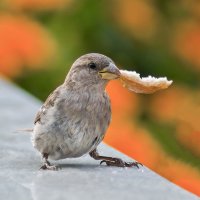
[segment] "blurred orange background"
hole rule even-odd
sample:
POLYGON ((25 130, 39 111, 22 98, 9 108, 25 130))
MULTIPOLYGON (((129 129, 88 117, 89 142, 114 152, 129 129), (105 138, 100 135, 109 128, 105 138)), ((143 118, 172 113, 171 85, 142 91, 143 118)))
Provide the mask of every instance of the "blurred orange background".
POLYGON ((73 61, 82 54, 93 52, 102 53, 110 57, 122 68, 130 70, 135 70, 143 76, 166 76, 174 81, 173 85, 167 90, 151 95, 140 95, 129 92, 117 81, 111 82, 107 89, 111 97, 113 114, 112 122, 104 141, 108 144, 135 159, 180 186, 200 196, 200 129, 199 125, 200 105, 200 4, 198 0, 165 1, 161 0, 105 0, 99 1, 85 0, 81 1, 69 0, 1 0, 0 5, 0 74, 7 77, 39 98, 43 101, 52 90, 62 82, 73 61))

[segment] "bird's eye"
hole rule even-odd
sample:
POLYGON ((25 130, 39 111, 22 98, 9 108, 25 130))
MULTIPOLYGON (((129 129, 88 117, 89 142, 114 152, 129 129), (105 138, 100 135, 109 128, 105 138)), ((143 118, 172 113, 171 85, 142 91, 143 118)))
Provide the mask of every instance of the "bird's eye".
POLYGON ((94 69, 96 69, 96 64, 94 63, 89 63, 89 68, 94 69))

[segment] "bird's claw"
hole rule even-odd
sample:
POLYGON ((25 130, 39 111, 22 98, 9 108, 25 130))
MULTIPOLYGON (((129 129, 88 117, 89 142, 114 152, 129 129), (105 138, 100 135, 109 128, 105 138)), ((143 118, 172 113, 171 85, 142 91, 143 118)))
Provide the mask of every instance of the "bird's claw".
POLYGON ((46 170, 50 170, 57 171, 62 168, 60 166, 52 165, 48 164, 50 163, 44 163, 45 164, 40 167, 40 169, 46 170))
POLYGON ((133 167, 133 166, 138 168, 139 170, 139 166, 143 166, 141 163, 137 162, 124 162, 123 160, 116 158, 115 157, 112 161, 108 160, 110 161, 106 160, 102 160, 100 163, 100 165, 104 163, 108 166, 112 166, 123 167, 133 167))
POLYGON ((140 166, 143 166, 143 164, 136 161, 134 162, 123 162, 125 163, 125 167, 132 167, 133 166, 138 168, 139 170, 140 166))

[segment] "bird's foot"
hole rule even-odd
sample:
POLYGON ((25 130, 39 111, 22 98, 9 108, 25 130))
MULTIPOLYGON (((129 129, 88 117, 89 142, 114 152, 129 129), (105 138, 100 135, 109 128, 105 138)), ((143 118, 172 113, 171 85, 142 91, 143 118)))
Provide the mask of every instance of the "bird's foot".
POLYGON ((118 158, 114 158, 111 160, 103 160, 99 163, 101 164, 106 163, 107 166, 111 166, 122 167, 137 167, 139 170, 139 166, 143 166, 141 163, 137 162, 125 162, 122 160, 118 158))
POLYGON ((48 160, 48 155, 49 157, 48 153, 43 153, 42 156, 44 160, 44 164, 40 167, 40 169, 47 170, 52 170, 56 171, 62 168, 60 167, 55 165, 51 165, 49 161, 48 160))
POLYGON ((49 161, 48 163, 44 163, 40 168, 40 169, 47 170, 51 170, 56 171, 60 169, 60 167, 55 165, 50 165, 49 161))
POLYGON ((106 163, 105 164, 108 166, 124 167, 134 167, 132 166, 139 168, 140 165, 143 166, 141 163, 137 162, 125 162, 121 159, 117 158, 104 156, 100 156, 97 151, 97 149, 95 149, 89 153, 90 156, 96 160, 101 160, 100 164, 106 163))

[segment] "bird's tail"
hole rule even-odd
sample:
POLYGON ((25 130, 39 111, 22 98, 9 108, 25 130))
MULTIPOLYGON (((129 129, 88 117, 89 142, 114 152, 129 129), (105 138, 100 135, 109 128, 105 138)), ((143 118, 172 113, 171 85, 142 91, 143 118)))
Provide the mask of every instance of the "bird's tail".
POLYGON ((21 132, 27 132, 28 133, 33 132, 33 129, 19 129, 15 131, 16 133, 21 132))

